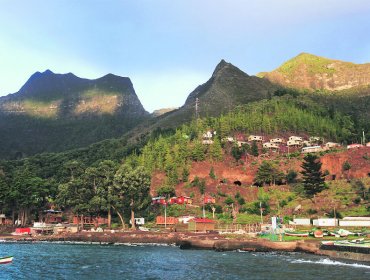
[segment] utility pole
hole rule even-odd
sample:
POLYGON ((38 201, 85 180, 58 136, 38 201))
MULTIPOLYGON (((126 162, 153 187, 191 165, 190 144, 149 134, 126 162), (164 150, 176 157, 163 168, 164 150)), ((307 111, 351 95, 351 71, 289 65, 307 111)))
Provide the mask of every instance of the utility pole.
POLYGON ((263 215, 262 207, 262 203, 260 200, 260 212, 261 220, 261 224, 263 224, 263 216, 262 213, 263 215))
POLYGON ((199 116, 199 98, 196 98, 195 103, 195 108, 196 120, 198 120, 199 116))

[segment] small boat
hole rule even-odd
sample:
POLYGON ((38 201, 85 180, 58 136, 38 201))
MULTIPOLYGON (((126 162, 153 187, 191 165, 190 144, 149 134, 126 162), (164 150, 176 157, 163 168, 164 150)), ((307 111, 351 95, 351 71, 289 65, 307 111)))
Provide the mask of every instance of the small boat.
POLYGON ((324 234, 322 230, 315 230, 313 233, 314 237, 317 238, 323 238, 324 234))
POLYGON ((0 260, 0 264, 4 264, 11 263, 13 259, 13 257, 11 256, 7 256, 5 257, 1 257, 0 260))
POLYGON ((289 236, 304 237, 308 237, 309 233, 307 232, 290 232, 288 231, 284 233, 286 234, 284 235, 289 236))

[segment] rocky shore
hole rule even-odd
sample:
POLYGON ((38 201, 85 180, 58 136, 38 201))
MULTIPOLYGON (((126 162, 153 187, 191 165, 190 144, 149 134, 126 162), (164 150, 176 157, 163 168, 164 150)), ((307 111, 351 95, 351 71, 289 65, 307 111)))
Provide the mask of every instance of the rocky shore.
POLYGON ((237 250, 259 252, 281 251, 282 252, 301 252, 357 261, 366 262, 370 262, 370 254, 363 252, 359 252, 352 250, 338 250, 329 247, 321 248, 320 241, 312 240, 304 240, 284 242, 274 242, 264 239, 258 238, 238 237, 232 238, 223 236, 216 233, 186 233, 172 232, 168 233, 135 231, 131 232, 112 232, 108 231, 103 233, 91 232, 83 232, 72 234, 67 234, 44 236, 19 236, 1 235, 0 239, 6 242, 36 242, 40 241, 61 242, 84 242, 97 244, 116 244, 123 243, 130 244, 134 243, 141 244, 174 244, 181 249, 205 249, 219 251, 226 251, 237 250))

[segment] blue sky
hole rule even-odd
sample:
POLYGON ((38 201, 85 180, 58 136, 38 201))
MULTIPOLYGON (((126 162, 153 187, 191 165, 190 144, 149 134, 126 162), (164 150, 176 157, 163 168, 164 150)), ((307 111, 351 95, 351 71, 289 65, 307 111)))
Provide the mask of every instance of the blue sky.
POLYGON ((249 74, 272 70, 303 51, 327 57, 360 63, 370 62, 370 1, 366 0, 227 0, 100 0, 61 0, 45 1, 29 0, 0 0, 0 95, 17 92, 33 72, 49 69, 56 73, 71 72, 83 78, 97 78, 108 73, 130 77, 141 102, 148 111, 165 107, 181 106, 190 92, 198 85, 207 81, 218 62, 223 58, 249 74))

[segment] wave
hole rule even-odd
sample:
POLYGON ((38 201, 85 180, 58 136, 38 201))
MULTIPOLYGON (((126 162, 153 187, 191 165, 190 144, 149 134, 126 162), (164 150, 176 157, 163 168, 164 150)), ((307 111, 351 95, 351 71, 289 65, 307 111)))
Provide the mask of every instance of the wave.
POLYGON ((309 263, 326 265, 345 266, 360 268, 363 268, 370 269, 370 266, 364 264, 352 263, 346 263, 325 258, 326 259, 314 260, 309 260, 301 259, 291 260, 291 263, 309 263))

